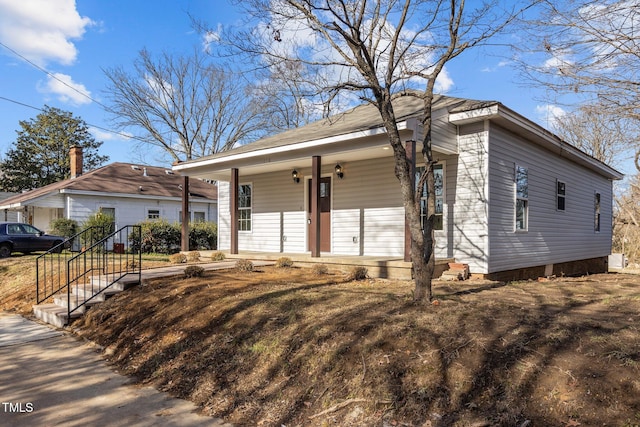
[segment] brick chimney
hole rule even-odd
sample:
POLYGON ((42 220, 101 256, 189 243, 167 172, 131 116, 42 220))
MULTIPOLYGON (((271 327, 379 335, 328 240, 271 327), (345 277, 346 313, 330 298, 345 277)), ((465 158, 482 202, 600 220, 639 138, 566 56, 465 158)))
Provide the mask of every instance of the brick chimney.
POLYGON ((72 179, 81 176, 83 172, 83 152, 82 147, 78 146, 71 146, 70 149, 70 176, 72 179))

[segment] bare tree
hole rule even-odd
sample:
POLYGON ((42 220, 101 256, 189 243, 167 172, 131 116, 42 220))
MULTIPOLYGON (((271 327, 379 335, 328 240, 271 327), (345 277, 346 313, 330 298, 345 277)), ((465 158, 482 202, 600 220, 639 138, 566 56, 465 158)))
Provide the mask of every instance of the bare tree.
POLYGON ((634 148, 640 145, 640 131, 637 127, 640 123, 619 115, 615 112, 612 114, 608 112, 606 106, 586 104, 581 106, 574 112, 556 118, 553 122, 552 128, 561 138, 600 161, 614 166, 619 164, 624 160, 633 156, 634 148))
MULTIPOLYGON (((176 56, 165 53, 155 60, 147 50, 142 50, 138 59, 134 64, 134 73, 129 74, 121 67, 105 70, 110 83, 106 90, 111 102, 111 111, 117 124, 123 129, 140 129, 144 132, 137 138, 145 144, 158 147, 177 162, 226 150, 248 139, 259 131, 261 114, 251 101, 251 88, 241 79, 227 71, 207 63, 206 56, 194 49, 193 54, 176 56)), ((188 202, 189 194, 189 181, 187 176, 183 177, 182 215, 182 250, 188 250, 189 218, 188 202)))
POLYGON ((219 38, 236 52, 242 52, 257 61, 256 65, 270 68, 294 63, 305 90, 328 110, 346 101, 363 100, 375 106, 379 112, 394 152, 395 174, 399 181, 411 238, 411 252, 415 281, 414 300, 431 300, 431 282, 435 267, 434 234, 435 200, 429 196, 426 225, 423 230, 420 218, 419 197, 414 188, 410 165, 398 129, 392 101, 395 96, 418 96, 424 104, 423 120, 422 160, 426 167, 419 188, 426 182, 429 195, 435 194, 431 126, 431 112, 437 80, 447 63, 469 49, 482 44, 512 21, 516 13, 513 1, 504 9, 499 1, 482 2, 477 8, 468 8, 464 0, 376 0, 248 0, 238 3, 245 7, 251 22, 250 29, 230 31, 219 38))
MULTIPOLYGON (((532 31, 522 45, 522 64, 528 78, 536 84, 547 86, 552 94, 570 95, 571 100, 599 106, 610 117, 616 116, 621 120, 640 121, 640 80, 638 72, 640 68, 640 6, 637 1, 623 0, 544 0, 543 12, 539 18, 530 22, 532 31)), ((627 141, 639 149, 637 140, 627 141)))
POLYGON ((121 67, 104 70, 110 82, 106 91, 111 103, 111 112, 120 128, 124 130, 143 130, 137 137, 143 143, 161 148, 174 161, 188 160, 226 150, 253 137, 261 128, 261 113, 250 100, 253 88, 239 76, 207 62, 207 56, 194 49, 193 54, 175 56, 165 52, 156 59, 146 50, 142 50, 134 66, 134 73, 129 73, 121 67))

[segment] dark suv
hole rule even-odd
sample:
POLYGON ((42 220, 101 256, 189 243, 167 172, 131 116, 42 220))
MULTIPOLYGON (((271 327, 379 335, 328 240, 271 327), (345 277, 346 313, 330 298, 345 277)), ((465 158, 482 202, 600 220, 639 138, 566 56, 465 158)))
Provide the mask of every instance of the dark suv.
POLYGON ((0 222, 0 258, 8 257, 13 252, 20 252, 27 254, 37 251, 46 251, 60 244, 56 251, 58 252, 63 249, 61 244, 66 238, 59 236, 48 235, 30 224, 11 222, 0 222))

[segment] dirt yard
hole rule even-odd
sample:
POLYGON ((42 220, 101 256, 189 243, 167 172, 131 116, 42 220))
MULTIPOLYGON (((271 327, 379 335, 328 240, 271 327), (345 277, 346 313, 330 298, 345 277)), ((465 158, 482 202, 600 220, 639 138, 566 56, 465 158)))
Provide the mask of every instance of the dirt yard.
POLYGON ((309 269, 267 267, 251 273, 229 270, 206 274, 204 278, 172 278, 150 281, 117 296, 96 307, 71 327, 76 333, 103 346, 104 355, 123 373, 198 404, 204 413, 220 417, 238 425, 273 426, 640 426, 640 276, 619 274, 511 283, 480 281, 435 283, 433 305, 415 305, 411 298, 413 283, 375 280, 345 282, 344 274, 314 275, 309 269))

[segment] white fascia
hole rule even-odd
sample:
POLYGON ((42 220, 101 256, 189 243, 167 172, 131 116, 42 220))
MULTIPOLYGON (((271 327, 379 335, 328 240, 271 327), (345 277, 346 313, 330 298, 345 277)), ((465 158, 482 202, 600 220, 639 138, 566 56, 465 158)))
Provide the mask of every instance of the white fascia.
MULTIPOLYGON (((215 165, 219 163, 223 163, 231 162, 242 159, 247 159, 291 151, 324 146, 338 142, 347 141, 347 140, 374 136, 386 133, 386 129, 382 126, 377 128, 371 129, 333 136, 315 140, 252 151, 212 158, 200 161, 195 161, 174 165, 171 170, 178 171, 184 171, 189 169, 215 165)), ((409 129, 406 120, 397 124, 398 130, 405 130, 409 129)))

